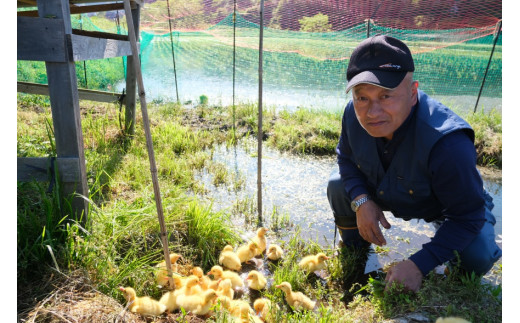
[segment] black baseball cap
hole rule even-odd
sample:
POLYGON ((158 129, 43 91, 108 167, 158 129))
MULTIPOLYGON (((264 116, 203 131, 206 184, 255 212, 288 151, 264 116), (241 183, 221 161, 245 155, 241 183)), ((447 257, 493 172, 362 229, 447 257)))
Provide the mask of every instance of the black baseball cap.
POLYGON ((390 89, 397 87, 402 81, 408 72, 414 72, 414 62, 409 48, 401 41, 392 37, 378 34, 362 41, 354 50, 350 58, 347 70, 347 80, 348 82, 346 92, 350 91, 351 88, 362 83, 366 83, 390 89))

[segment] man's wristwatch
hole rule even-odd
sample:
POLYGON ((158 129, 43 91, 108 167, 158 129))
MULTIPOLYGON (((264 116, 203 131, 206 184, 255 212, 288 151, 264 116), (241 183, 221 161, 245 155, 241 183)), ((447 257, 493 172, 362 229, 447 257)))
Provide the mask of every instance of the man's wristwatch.
POLYGON ((367 195, 363 197, 358 199, 351 202, 351 209, 355 212, 357 212, 360 206, 366 202, 370 200, 370 197, 367 195))

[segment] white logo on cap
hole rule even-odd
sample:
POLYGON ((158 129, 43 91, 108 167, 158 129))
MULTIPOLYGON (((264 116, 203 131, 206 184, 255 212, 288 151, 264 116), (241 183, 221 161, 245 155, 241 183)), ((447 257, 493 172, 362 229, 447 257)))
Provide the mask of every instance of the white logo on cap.
POLYGON ((378 67, 383 68, 394 68, 399 69, 402 67, 399 65, 394 65, 390 63, 385 64, 381 65, 378 67))

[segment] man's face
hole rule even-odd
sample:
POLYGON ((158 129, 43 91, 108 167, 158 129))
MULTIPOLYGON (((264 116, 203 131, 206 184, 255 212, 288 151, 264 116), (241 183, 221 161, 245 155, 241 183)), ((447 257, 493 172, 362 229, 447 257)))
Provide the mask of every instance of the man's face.
POLYGON ((417 91, 418 83, 412 80, 412 74, 408 74, 400 84, 399 86, 393 89, 387 89, 370 84, 359 84, 353 88, 353 100, 355 112, 358 120, 364 129, 373 137, 383 137, 391 141, 394 132, 398 129, 408 116, 412 107, 417 103, 417 91))

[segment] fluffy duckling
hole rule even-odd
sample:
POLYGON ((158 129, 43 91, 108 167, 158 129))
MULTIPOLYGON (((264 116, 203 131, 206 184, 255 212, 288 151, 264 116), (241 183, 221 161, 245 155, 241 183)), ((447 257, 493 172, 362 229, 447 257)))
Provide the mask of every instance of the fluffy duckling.
POLYGON ((230 271, 224 271, 221 266, 216 265, 214 266, 213 266, 208 274, 212 274, 214 276, 215 280, 222 279, 228 279, 231 281, 232 285, 233 288, 242 287, 244 284, 242 280, 238 274, 234 272, 230 271))
POLYGON ((311 310, 315 307, 316 303, 302 293, 300 292, 293 292, 290 283, 286 282, 283 282, 279 285, 274 286, 280 289, 285 293, 285 298, 288 304, 296 310, 311 310))
POLYGON ((254 313, 248 303, 247 306, 243 305, 240 305, 238 309, 238 315, 234 315, 235 317, 235 322, 240 323, 262 323, 262 320, 257 316, 254 313))
POLYGON ((241 246, 238 248, 236 253, 241 263, 247 262, 248 261, 254 257, 255 257, 257 248, 255 243, 251 241, 251 242, 241 246))
POLYGON ((219 264, 229 269, 237 271, 241 270, 241 263, 240 259, 237 254, 236 255, 233 251, 233 247, 230 245, 226 245, 222 251, 219 257, 219 264))
POLYGON ((174 290, 176 291, 171 291, 167 292, 160 297, 159 303, 163 304, 166 308, 167 310, 171 312, 178 309, 179 308, 176 301, 178 294, 174 293, 178 290, 174 290))
MULTIPOLYGON (((154 266, 159 269, 156 272, 156 281, 157 283, 160 287, 167 286, 169 282, 168 273, 165 260, 163 261, 154 266)), ((178 264, 176 263, 182 256, 176 253, 173 253, 169 255, 171 264, 172 272, 177 272, 178 270, 178 264)))
POLYGON ((270 323, 274 322, 274 319, 271 312, 272 304, 270 300, 266 298, 259 298, 254 301, 253 307, 255 311, 265 322, 270 323))
POLYGON ((221 309, 225 309, 229 310, 229 309, 231 305, 232 299, 226 296, 219 296, 214 300, 214 304, 216 304, 220 303, 221 309))
POLYGON ((227 308, 234 319, 234 322, 240 323, 261 322, 258 317, 253 314, 255 314, 249 303, 243 300, 232 300, 228 308, 227 308))
MULTIPOLYGON (((199 284, 199 278, 194 275, 190 275, 183 280, 183 286, 179 283, 175 282, 177 289, 163 294, 158 303, 164 304, 170 312, 175 310, 179 308, 177 301, 179 298, 196 295, 199 295, 203 292, 199 284)), ((175 281, 180 278, 174 277, 175 281)))
POLYGON ((219 296, 225 296, 232 300, 234 296, 234 291, 232 287, 232 284, 230 279, 223 279, 225 280, 221 280, 218 285, 217 294, 219 296))
POLYGON ((439 317, 436 321, 435 323, 472 323, 462 318, 456 317, 447 317, 445 318, 439 317))
POLYGON ((256 247, 255 256, 261 255, 266 249, 267 242, 266 239, 265 235, 268 230, 268 229, 264 227, 260 227, 257 231, 257 235, 251 240, 256 244, 256 247))
POLYGON ((166 306, 155 300, 147 296, 137 297, 134 289, 130 287, 122 288, 124 287, 119 287, 119 290, 122 291, 125 298, 129 304, 129 310, 134 313, 138 313, 147 316, 154 316, 162 314, 166 310, 166 306))
POLYGON ((284 253, 280 246, 279 246, 275 244, 270 244, 269 249, 268 247, 267 255, 268 259, 276 261, 282 258, 284 253))
POLYGON ((202 293, 202 289, 199 283, 200 283, 200 278, 195 275, 191 275, 187 277, 185 281, 185 285, 181 288, 176 290, 177 295, 183 295, 188 296, 202 293))
POLYGON ((176 300, 178 307, 197 315, 204 315, 208 313, 213 305, 214 301, 217 297, 217 292, 211 289, 209 289, 201 294, 197 295, 183 296, 179 296, 176 300))
POLYGON ((325 267, 325 260, 331 259, 328 257, 323 253, 319 253, 316 255, 310 255, 303 258, 299 263, 299 267, 303 270, 307 272, 312 272, 326 268, 325 267))
POLYGON ((251 270, 248 274, 247 278, 245 279, 249 281, 249 288, 260 291, 260 290, 264 289, 267 283, 265 276, 261 273, 255 270, 251 270))
POLYGON ((199 283, 203 291, 204 291, 210 288, 215 290, 217 289, 218 281, 212 281, 208 276, 204 275, 202 268, 197 266, 192 269, 191 273, 199 278, 199 283))

